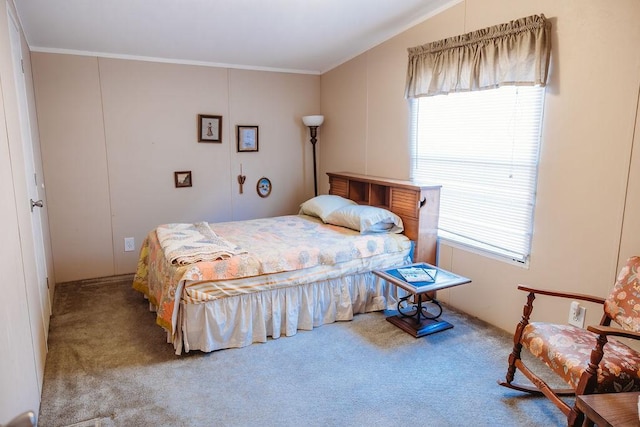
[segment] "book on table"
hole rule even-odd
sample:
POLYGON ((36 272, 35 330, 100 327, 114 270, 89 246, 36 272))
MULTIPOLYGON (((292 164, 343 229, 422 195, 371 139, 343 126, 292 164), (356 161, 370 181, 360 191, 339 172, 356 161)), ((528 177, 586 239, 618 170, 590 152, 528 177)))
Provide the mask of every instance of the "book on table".
POLYGON ((398 268, 397 270, 400 275, 408 282, 435 282, 436 279, 437 269, 433 268, 413 267, 407 267, 403 268, 398 268))

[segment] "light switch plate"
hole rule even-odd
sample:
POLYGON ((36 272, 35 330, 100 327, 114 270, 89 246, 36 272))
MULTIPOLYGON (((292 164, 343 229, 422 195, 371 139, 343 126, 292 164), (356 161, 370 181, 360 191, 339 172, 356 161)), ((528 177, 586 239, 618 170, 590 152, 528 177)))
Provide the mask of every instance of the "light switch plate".
POLYGON ((134 251, 135 249, 135 241, 134 237, 126 237, 128 238, 124 238, 124 251, 127 252, 134 251))

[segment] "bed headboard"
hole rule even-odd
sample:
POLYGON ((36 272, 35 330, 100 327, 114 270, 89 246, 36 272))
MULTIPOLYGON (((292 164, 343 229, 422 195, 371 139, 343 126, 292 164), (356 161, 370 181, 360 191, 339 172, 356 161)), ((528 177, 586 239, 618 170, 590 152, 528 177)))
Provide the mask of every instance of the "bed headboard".
POLYGON ((403 180, 399 180, 345 172, 335 173, 329 172, 330 194, 337 195, 353 200, 359 204, 381 207, 389 210, 397 215, 402 219, 405 229, 404 234, 415 243, 414 262, 425 262, 436 265, 437 233, 441 185, 430 185, 403 180))

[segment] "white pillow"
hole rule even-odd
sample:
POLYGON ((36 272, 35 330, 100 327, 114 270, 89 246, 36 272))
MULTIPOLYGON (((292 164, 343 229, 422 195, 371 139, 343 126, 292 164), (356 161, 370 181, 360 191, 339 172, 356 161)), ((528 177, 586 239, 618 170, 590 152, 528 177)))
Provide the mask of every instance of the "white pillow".
POLYGON ((327 216, 325 222, 334 225, 336 225, 360 231, 360 234, 385 232, 392 233, 402 233, 404 230, 401 218, 397 215, 385 209, 371 206, 357 205, 350 205, 334 210, 331 214, 327 216))
POLYGON ((321 219, 325 222, 325 218, 335 210, 350 205, 356 205, 356 202, 336 195, 319 195, 301 204, 299 213, 302 214, 319 217, 321 219))

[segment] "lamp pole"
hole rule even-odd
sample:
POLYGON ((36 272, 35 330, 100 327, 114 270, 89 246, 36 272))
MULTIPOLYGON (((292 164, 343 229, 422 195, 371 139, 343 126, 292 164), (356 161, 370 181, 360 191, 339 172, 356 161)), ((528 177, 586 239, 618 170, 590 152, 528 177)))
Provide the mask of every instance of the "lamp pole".
POLYGON ((317 130, 320 125, 324 122, 324 116, 322 115, 303 116, 302 119, 303 123, 310 129, 311 142, 313 149, 313 163, 314 185, 314 195, 318 197, 317 182, 317 176, 316 153, 317 130))
POLYGON ((316 154, 317 130, 318 126, 309 126, 311 139, 311 142, 313 150, 313 164, 314 186, 314 195, 316 196, 318 195, 317 186, 317 182, 316 159, 316 154))

